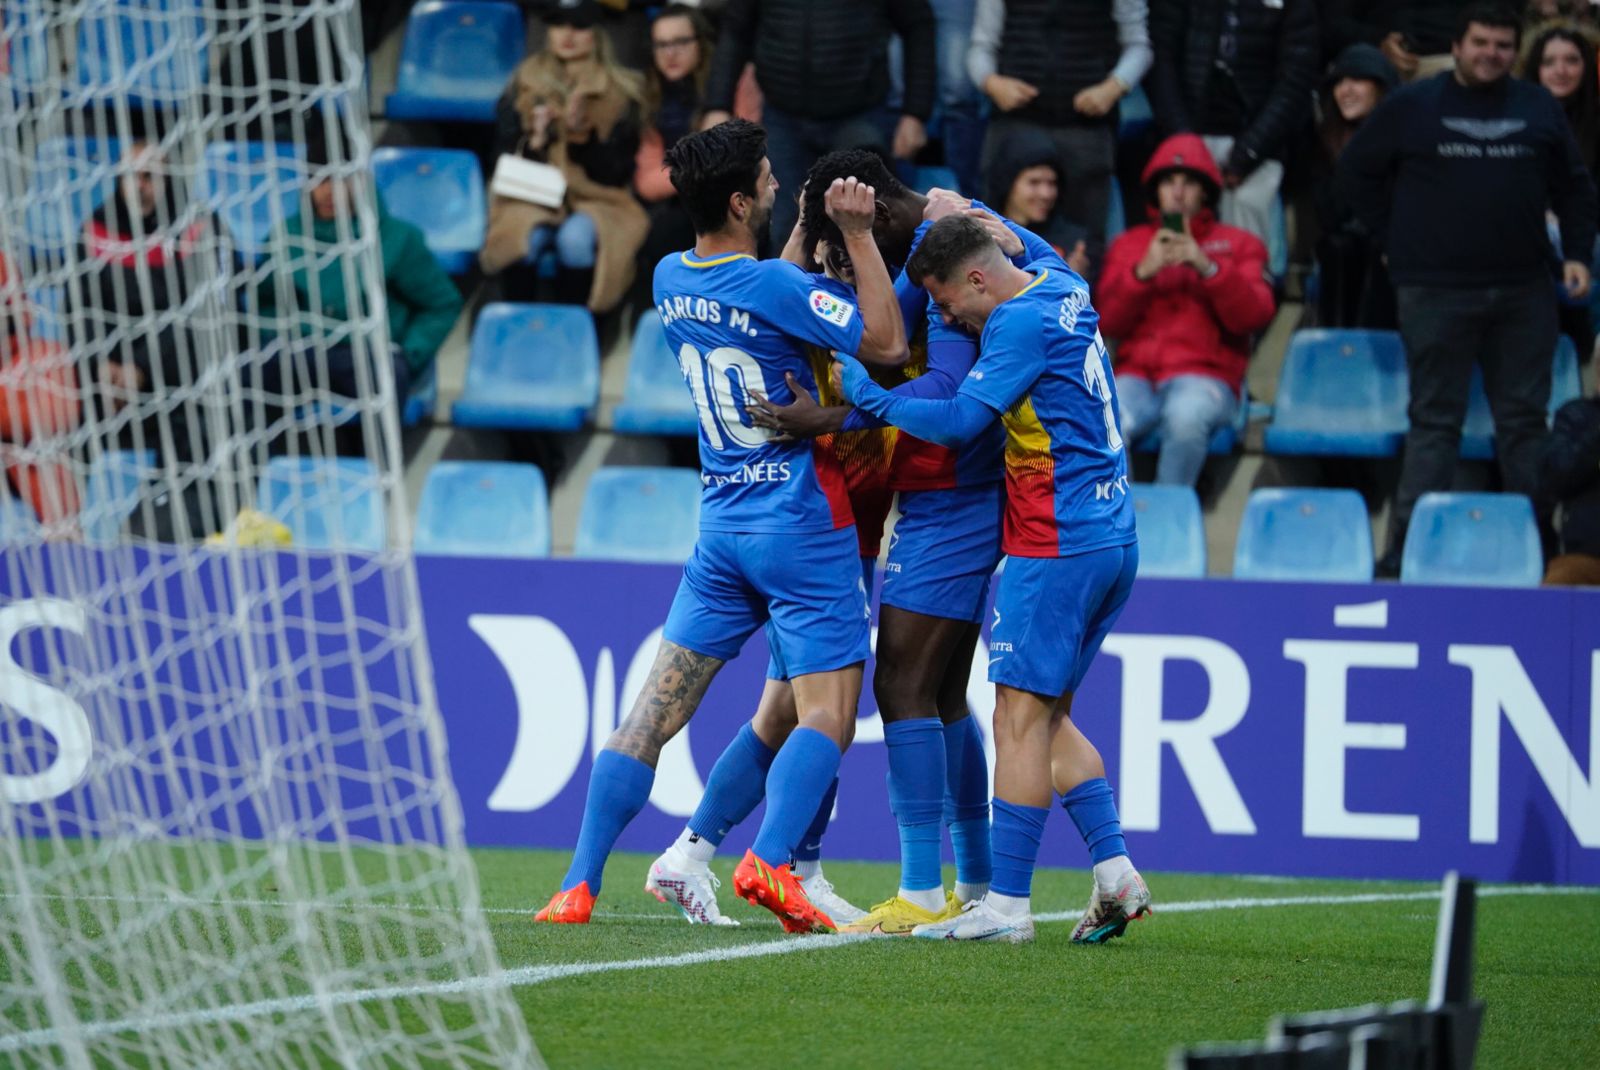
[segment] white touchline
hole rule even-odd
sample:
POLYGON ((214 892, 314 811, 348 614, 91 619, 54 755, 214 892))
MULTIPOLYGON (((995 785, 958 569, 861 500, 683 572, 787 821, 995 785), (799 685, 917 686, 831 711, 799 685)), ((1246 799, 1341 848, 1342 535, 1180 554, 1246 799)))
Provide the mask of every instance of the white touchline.
MULTIPOLYGON (((82 1022, 75 1033, 87 1039, 130 1031, 186 1027, 201 1024, 233 1022, 256 1017, 324 1010, 355 1003, 450 995, 504 987, 525 987, 573 977, 612 972, 665 969, 845 947, 880 938, 863 933, 828 937, 788 937, 764 942, 716 948, 668 956, 544 966, 525 966, 504 970, 498 974, 420 985, 365 989, 288 997, 206 1009, 101 1022, 82 1022)), ((1427 891, 1290 897, 1195 900, 1155 904, 1157 914, 1322 905, 1354 905, 1375 903, 1438 900, 1438 891, 1427 891)), ((1600 888, 1534 885, 1480 886, 1478 896, 1600 895, 1600 888)), ((0 1053, 60 1043, 61 1033, 54 1027, 0 1036, 0 1053)), ((1081 911, 1036 914, 1038 924, 1077 920, 1081 911)), ((292 905, 286 901, 256 901, 255 905, 292 905)), ((198 905, 201 901, 179 899, 173 901, 198 905)), ((85 897, 105 900, 115 897, 85 897)))

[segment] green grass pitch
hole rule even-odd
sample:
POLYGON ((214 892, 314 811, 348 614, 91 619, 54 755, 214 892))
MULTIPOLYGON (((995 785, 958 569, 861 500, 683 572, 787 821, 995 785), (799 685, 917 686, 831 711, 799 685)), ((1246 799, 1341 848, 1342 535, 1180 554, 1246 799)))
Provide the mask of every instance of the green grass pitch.
MULTIPOLYGON (((588 926, 537 926, 523 912, 557 888, 567 856, 553 852, 479 851, 476 856, 492 932, 504 966, 612 963, 777 943, 806 948, 775 956, 613 970, 544 981, 515 990, 540 1049, 553 1068, 732 1064, 736 1061, 815 1067, 916 1066, 1161 1067, 1173 1046, 1261 1037, 1273 1014, 1426 997, 1438 902, 1421 898, 1362 903, 1186 909, 1180 903, 1434 892, 1434 885, 1147 874, 1157 912, 1105 946, 1073 946, 1068 935, 1089 894, 1087 871, 1042 870, 1033 889, 1037 914, 1071 914, 1072 920, 1039 925, 1036 944, 1021 946, 953 945, 880 937, 829 948, 830 937, 785 937, 774 919, 731 896, 732 856, 716 860, 724 909, 742 923, 736 930, 692 926, 640 890, 649 858, 624 854, 611 859, 595 920, 588 926)), ((1484 896, 1479 900, 1476 991, 1489 1004, 1478 1066, 1600 1067, 1600 893, 1484 896)), ((841 893, 862 907, 893 893, 897 870, 892 865, 834 862, 825 868, 841 893)))

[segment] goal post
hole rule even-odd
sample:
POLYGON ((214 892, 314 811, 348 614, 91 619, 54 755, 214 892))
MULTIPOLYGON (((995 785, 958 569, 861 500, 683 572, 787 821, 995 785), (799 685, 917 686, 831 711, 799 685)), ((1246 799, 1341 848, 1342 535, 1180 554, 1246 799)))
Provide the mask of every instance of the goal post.
POLYGON ((435 698, 403 500, 397 393, 405 375, 389 343, 356 0, 6 0, 0 7, 0 545, 0 1065, 52 1067, 525 1067, 541 1063, 499 963, 479 897, 435 698))

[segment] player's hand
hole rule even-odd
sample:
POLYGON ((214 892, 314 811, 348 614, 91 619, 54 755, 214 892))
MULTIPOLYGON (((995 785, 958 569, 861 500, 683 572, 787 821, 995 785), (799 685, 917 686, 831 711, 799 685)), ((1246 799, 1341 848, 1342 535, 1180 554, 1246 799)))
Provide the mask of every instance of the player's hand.
POLYGON ((795 399, 788 405, 777 405, 761 394, 753 392, 749 395, 752 402, 745 410, 755 426, 778 432, 773 441, 793 442, 839 431, 849 410, 846 406, 821 406, 793 373, 786 373, 786 379, 795 399))
POLYGON ((722 110, 709 110, 703 116, 700 123, 700 129, 705 130, 727 121, 732 117, 729 111, 722 110))
POLYGON ((1039 94, 1038 88, 1022 80, 1002 75, 995 74, 987 77, 982 87, 984 91, 1002 111, 1013 111, 1033 101, 1039 94))
POLYGON ((874 385, 867 369, 858 359, 853 356, 835 353, 835 381, 839 394, 852 404, 856 404, 856 397, 866 386, 874 385))
POLYGON ((1124 93, 1121 83, 1113 77, 1108 77, 1100 83, 1082 90, 1074 96, 1073 103, 1075 111, 1086 116, 1095 117, 1105 116, 1117 105, 1124 93))
POLYGON ((893 138, 892 149, 893 156, 898 159, 910 160, 927 144, 926 128, 921 120, 912 115, 903 115, 898 122, 893 138))
POLYGON ((958 211, 964 211, 971 206, 971 201, 954 191, 938 188, 929 189, 923 215, 924 221, 932 222, 958 211))
POLYGON ((876 213, 875 188, 860 181, 853 176, 846 179, 834 179, 825 195, 825 207, 827 215, 836 223, 845 236, 871 235, 876 213))
POLYGON ((1574 300, 1581 300, 1587 297, 1591 287, 1591 275, 1588 267, 1581 262, 1568 260, 1563 263, 1563 287, 1568 297, 1574 300))
POLYGON ((1007 257, 1012 258, 1021 254, 1025 247, 1021 238, 993 214, 978 208, 967 208, 963 214, 979 222, 1007 257))

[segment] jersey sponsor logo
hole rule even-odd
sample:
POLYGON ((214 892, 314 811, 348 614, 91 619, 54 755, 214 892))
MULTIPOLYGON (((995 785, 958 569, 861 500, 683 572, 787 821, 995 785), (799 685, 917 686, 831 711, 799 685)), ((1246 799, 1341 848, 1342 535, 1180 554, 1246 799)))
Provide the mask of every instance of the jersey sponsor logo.
POLYGON ((730 485, 739 485, 763 483, 786 482, 792 478, 792 467, 789 461, 742 465, 737 471, 724 475, 702 472, 703 485, 714 488, 730 485))
POLYGON ((809 299, 811 309, 820 318, 837 326, 846 326, 854 313, 854 307, 846 301, 819 289, 811 291, 809 299))
POLYGON ((1125 475, 1103 483, 1095 483, 1095 500, 1109 500, 1116 494, 1126 495, 1128 491, 1128 480, 1125 475))

